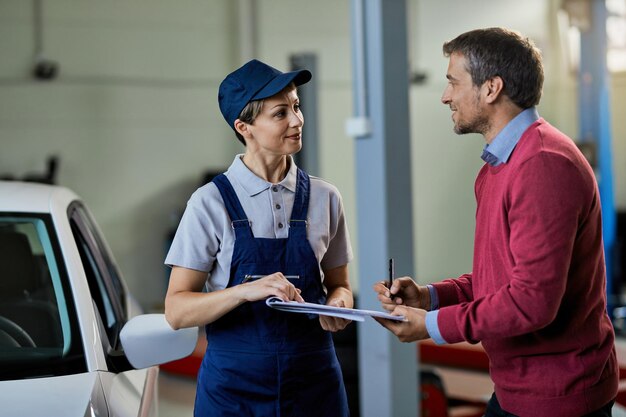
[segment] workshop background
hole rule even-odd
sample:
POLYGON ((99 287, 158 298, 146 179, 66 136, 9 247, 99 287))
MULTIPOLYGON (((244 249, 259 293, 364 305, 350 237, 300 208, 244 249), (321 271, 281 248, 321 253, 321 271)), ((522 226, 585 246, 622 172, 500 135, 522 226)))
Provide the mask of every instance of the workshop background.
MULTIPOLYGON (((354 139, 346 133, 345 123, 353 114, 353 91, 350 2, 346 0, 138 0, 134 1, 0 0, 0 177, 18 179, 54 173, 56 183, 71 188, 87 202, 108 241, 132 293, 147 311, 161 311, 169 271, 162 265, 169 240, 191 193, 203 182, 207 174, 223 171, 243 148, 222 118, 217 105, 217 88, 224 76, 254 56, 286 72, 295 56, 312 53, 316 59, 319 172, 313 172, 335 184, 342 193, 356 259, 359 255, 355 183, 354 139)), ((535 41, 544 54, 546 78, 539 112, 544 118, 577 141, 579 133, 576 33, 562 10, 562 0, 407 0, 408 54, 410 69, 411 164, 413 196, 414 275, 421 285, 471 270, 475 204, 472 184, 482 162, 480 156, 484 141, 479 135, 458 136, 453 132, 449 108, 439 102, 446 80, 447 61, 440 46, 462 32, 479 27, 502 26, 518 30, 535 41)), ((616 212, 626 211, 626 126, 623 115, 626 104, 626 1, 606 0, 613 17, 609 29, 610 98, 613 176, 616 212)), ((357 261, 350 266, 352 284, 359 297, 373 296, 369 288, 359 288, 357 261)))

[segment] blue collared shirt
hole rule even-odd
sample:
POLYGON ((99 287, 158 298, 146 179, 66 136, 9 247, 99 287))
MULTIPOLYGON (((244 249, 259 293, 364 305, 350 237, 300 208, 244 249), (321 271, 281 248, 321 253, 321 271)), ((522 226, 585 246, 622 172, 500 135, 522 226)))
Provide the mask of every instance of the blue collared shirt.
POLYGON ((528 128, 532 124, 539 119, 539 115, 535 107, 531 107, 521 112, 506 125, 495 137, 491 144, 486 144, 481 157, 484 161, 493 166, 497 166, 507 162, 513 150, 523 134, 528 128))
MULTIPOLYGON (((490 144, 485 145, 481 158, 487 163, 492 166, 497 166, 507 162, 512 152, 527 128, 540 118, 535 106, 522 111, 505 126, 496 136, 490 144)), ((426 328, 433 341, 437 344, 443 344, 447 343, 441 334, 437 323, 439 303, 437 293, 432 285, 427 285, 431 298, 431 311, 427 312, 425 322, 426 328)))

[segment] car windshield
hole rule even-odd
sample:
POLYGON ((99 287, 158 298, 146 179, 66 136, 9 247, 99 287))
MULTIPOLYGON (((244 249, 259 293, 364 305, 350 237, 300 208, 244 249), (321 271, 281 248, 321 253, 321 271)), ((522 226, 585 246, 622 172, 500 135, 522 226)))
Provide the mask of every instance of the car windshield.
POLYGON ((0 380, 64 375, 87 371, 72 298, 67 275, 50 215, 32 214, 2 213, 0 217, 0 380))

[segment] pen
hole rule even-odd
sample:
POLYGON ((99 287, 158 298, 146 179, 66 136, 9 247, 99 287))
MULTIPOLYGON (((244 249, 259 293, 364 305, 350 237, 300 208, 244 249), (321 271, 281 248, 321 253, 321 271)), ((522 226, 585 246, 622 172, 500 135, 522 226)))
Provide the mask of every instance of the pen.
MULTIPOLYGON (((389 290, 390 290, 392 286, 395 273, 394 270, 394 260, 395 259, 391 258, 389 260, 389 277, 388 286, 389 290)), ((394 297, 394 295, 390 293, 390 298, 393 299, 394 297)))
MULTIPOLYGON (((267 275, 256 275, 246 274, 244 277, 244 278, 243 282, 247 282, 247 281, 259 279, 264 277, 267 275)), ((301 277, 298 275, 285 275, 285 278, 289 280, 291 279, 292 280, 298 279, 301 277)))

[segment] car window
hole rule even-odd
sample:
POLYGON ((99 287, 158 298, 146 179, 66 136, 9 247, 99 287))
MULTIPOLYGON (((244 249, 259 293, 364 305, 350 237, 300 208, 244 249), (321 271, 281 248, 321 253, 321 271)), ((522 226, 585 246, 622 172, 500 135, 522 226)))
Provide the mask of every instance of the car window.
POLYGON ((126 321, 126 311, 124 287, 120 281, 119 273, 107 246, 90 214, 80 203, 74 203, 68 211, 72 231, 82 260, 92 297, 105 328, 110 345, 114 349, 118 347, 120 330, 126 321))
POLYGON ((117 320, 111 300, 106 290, 104 282, 105 278, 102 276, 93 252, 86 240, 84 236, 79 233, 75 233, 75 238, 79 246, 79 250, 89 282, 96 286, 95 290, 90 291, 95 299, 96 305, 108 331, 114 331, 117 320))
POLYGON ((0 379, 12 379, 34 377, 44 375, 62 375, 84 371, 85 363, 70 287, 51 219, 47 215, 0 214, 0 379))

